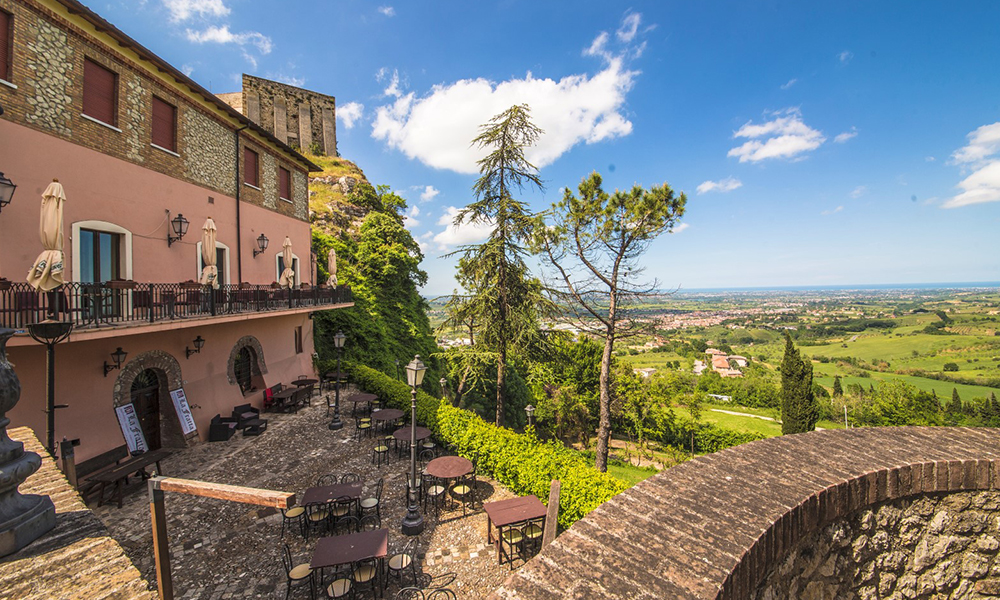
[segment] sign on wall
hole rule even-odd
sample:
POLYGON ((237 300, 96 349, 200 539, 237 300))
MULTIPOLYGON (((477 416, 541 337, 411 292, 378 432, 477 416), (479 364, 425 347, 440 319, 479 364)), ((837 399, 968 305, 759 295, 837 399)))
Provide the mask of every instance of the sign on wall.
POLYGON ((196 427, 185 393, 183 389, 178 389, 170 392, 171 398, 181 424, 182 429, 184 436, 197 430, 196 427))
POLYGON ((126 442, 128 449, 131 453, 142 452, 146 452, 148 449, 137 414, 133 405, 131 403, 116 407, 116 414, 126 442))

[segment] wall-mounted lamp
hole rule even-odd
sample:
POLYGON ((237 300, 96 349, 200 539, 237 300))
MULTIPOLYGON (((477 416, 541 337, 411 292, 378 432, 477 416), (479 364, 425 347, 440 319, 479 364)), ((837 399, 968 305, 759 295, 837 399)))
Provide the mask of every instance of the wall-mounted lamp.
POLYGON ((260 254, 264 253, 268 246, 269 240, 263 233, 256 239, 259 250, 253 250, 253 256, 255 257, 260 254))
POLYGON ((181 240, 187 232, 190 223, 180 212, 176 217, 169 222, 174 233, 173 237, 168 231, 168 248, 173 242, 181 240))
POLYGON ((123 351, 122 347, 118 347, 115 352, 111 353, 114 365, 109 365, 105 360, 103 368, 105 378, 113 370, 120 369, 127 356, 128 352, 123 351))
POLYGON ((0 210, 10 203, 17 186, 0 171, 0 210))
POLYGON ((186 354, 186 358, 190 358, 191 354, 199 353, 205 344, 205 340, 199 335, 193 340, 194 348, 193 350, 186 346, 185 350, 186 354))

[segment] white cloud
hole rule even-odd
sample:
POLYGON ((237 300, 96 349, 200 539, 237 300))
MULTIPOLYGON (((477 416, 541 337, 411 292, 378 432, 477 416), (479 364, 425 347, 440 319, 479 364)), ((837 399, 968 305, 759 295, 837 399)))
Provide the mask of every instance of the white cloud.
POLYGON ((268 72, 265 77, 275 81, 296 87, 301 87, 306 83, 306 79, 303 77, 298 77, 282 73, 276 73, 268 72))
POLYGON ((270 38, 261 33, 252 31, 237 33, 232 33, 227 25, 221 26, 212 26, 200 31, 188 29, 186 33, 187 39, 192 42, 201 44, 205 43, 234 44, 241 46, 252 45, 262 54, 268 54, 274 48, 270 38))
POLYGON ((780 88, 783 90, 787 90, 791 88, 797 81, 797 79, 796 78, 792 78, 786 83, 781 85, 780 88))
POLYGON ((393 17, 396 13, 394 7, 390 6, 379 6, 377 10, 382 14, 387 17, 393 17))
POLYGON ((702 194, 714 191, 721 192, 728 192, 737 189, 743 185, 741 181, 731 176, 718 181, 706 181, 700 184, 697 188, 697 194, 702 194))
POLYGON ((933 156, 926 156, 924 160, 926 161, 924 162, 933 162, 937 159, 933 156))
POLYGON ((687 223, 680 223, 671 229, 670 233, 679 233, 689 228, 691 224, 687 223))
POLYGON ((402 91, 400 85, 400 80, 398 70, 394 70, 390 73, 388 69, 382 66, 376 74, 376 81, 381 82, 388 80, 388 85, 383 91, 383 95, 387 97, 393 97, 398 98, 402 96, 402 91))
POLYGON ((221 17, 230 14, 230 9, 224 4, 223 0, 162 0, 164 7, 169 11, 171 21, 176 22, 184 21, 194 16, 203 17, 221 17))
POLYGON ((853 59, 854 55, 852 52, 846 50, 841 52, 837 56, 841 64, 847 64, 853 59))
POLYGON ((623 21, 616 33, 617 38, 624 43, 629 43, 635 38, 639 25, 641 22, 641 13, 633 13, 629 12, 623 19, 623 21))
POLYGON ((348 102, 336 108, 336 116, 347 129, 352 129, 357 121, 363 117, 364 105, 357 102, 348 102))
POLYGON ((421 202, 429 202, 438 195, 439 195, 440 191, 431 185, 426 185, 420 195, 421 202))
POLYGON ((845 208, 841 205, 834 208, 836 209, 822 211, 821 215, 831 215, 842 211, 845 208))
POLYGON ((976 204, 1000 201, 1000 148, 1000 122, 982 126, 967 135, 969 143, 952 154, 952 163, 962 166, 963 171, 972 169, 972 173, 956 186, 964 191, 942 203, 942 208, 956 208, 976 204))
POLYGON ((856 199, 867 193, 867 187, 863 185, 857 187, 849 194, 852 198, 856 199))
POLYGON ((583 56, 598 56, 606 58, 610 58, 610 52, 606 49, 609 36, 607 32, 600 32, 595 38, 589 47, 583 50, 583 56))
POLYGON ((403 224, 405 228, 410 229, 419 226, 420 222, 416 217, 420 216, 420 211, 417 205, 412 205, 403 217, 403 224))
POLYGON ((843 132, 835 136, 833 141, 836 143, 844 143, 858 135, 857 128, 852 126, 851 131, 843 132))
POLYGON ((458 214, 460 209, 449 205, 436 224, 445 226, 444 230, 434 235, 433 240, 442 251, 452 247, 478 243, 488 238, 494 227, 492 223, 487 222, 465 221, 460 224, 456 225, 454 221, 458 214))
POLYGON ((820 131, 811 128, 802 121, 801 113, 798 108, 789 108, 769 114, 775 118, 761 124, 746 123, 734 133, 733 138, 748 138, 749 140, 740 146, 730 149, 727 156, 739 158, 739 162, 755 162, 772 158, 793 158, 817 148, 826 140, 820 131))
POLYGON ((183 66, 182 64, 181 70, 186 76, 191 77, 195 70, 194 67, 188 64, 184 64, 183 66))

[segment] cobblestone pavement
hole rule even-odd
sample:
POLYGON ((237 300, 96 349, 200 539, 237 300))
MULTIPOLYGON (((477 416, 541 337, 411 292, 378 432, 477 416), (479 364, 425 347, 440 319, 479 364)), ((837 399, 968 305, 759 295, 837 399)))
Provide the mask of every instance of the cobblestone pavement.
MULTIPOLYGON (((313 405, 294 414, 266 414, 269 429, 258 437, 235 436, 227 442, 203 442, 179 451, 163 462, 164 475, 297 493, 298 497, 323 474, 358 473, 363 479, 367 493, 373 493, 376 480, 383 477, 382 526, 389 530, 389 554, 402 550, 411 539, 401 534, 400 524, 405 513, 405 486, 409 461, 392 455, 390 462, 377 468, 372 462, 373 438, 355 442, 353 420, 346 409, 344 429, 329 431, 326 402, 313 398, 313 405)), ((308 562, 317 542, 315 536, 306 542, 297 532, 287 532, 281 540, 281 515, 275 509, 166 493, 166 511, 176 598, 195 599, 260 598, 284 598, 286 582, 280 556, 282 543, 288 543, 295 563, 308 562)), ((495 549, 486 544, 487 518, 481 507, 467 514, 447 507, 437 516, 432 508, 426 512, 424 532, 416 538, 417 569, 422 580, 448 573, 456 574, 451 586, 461 598, 483 598, 499 586, 509 573, 509 566, 497 566, 495 549)), ((120 510, 112 502, 94 510, 146 578, 155 587, 149 503, 144 484, 133 483, 120 510)), ((479 477, 479 497, 491 501, 514 496, 494 481, 479 477)), ((293 592, 291 598, 309 598, 308 588, 293 592)), ((387 597, 391 598, 399 584, 391 580, 387 597)))

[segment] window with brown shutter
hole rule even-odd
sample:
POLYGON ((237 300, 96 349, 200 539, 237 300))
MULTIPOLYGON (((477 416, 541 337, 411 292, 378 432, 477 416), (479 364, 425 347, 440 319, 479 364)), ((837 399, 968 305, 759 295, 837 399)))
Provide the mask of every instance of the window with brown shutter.
POLYGON ((13 18, 10 14, 0 10, 0 79, 10 82, 12 78, 11 72, 12 68, 12 64, 13 18))
POLYGON ((280 198, 291 201, 290 173, 286 168, 279 167, 279 194, 280 198))
POLYGON ((164 149, 176 152, 176 108, 172 105, 154 96, 152 99, 152 134, 151 139, 152 143, 164 149))
POLYGON ((249 148, 245 148, 244 155, 244 182, 255 187, 259 187, 258 160, 258 154, 249 148))
POLYGON ((116 116, 117 74, 89 59, 85 59, 84 70, 83 113, 88 116, 112 126, 116 125, 116 116))

